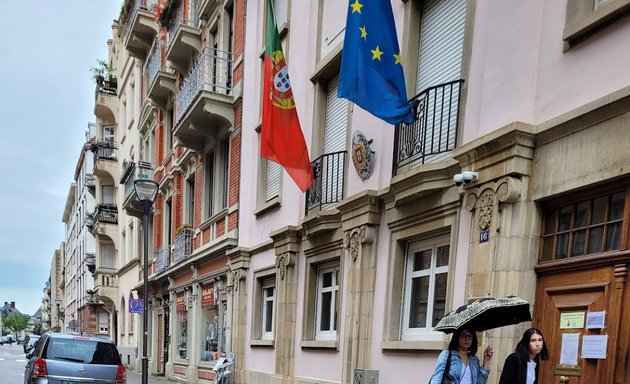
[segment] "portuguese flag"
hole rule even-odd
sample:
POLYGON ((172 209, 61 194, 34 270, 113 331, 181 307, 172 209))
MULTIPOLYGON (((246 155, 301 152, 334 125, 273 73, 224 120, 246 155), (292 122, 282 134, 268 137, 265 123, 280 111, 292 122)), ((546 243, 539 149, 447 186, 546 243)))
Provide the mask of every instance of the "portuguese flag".
POLYGON ((274 17, 271 0, 268 0, 267 24, 266 29, 266 47, 264 61, 263 105, 261 135, 261 156, 282 165, 289 175, 303 192, 311 186, 313 179, 313 169, 311 165, 305 140, 300 125, 289 79, 288 71, 274 17))

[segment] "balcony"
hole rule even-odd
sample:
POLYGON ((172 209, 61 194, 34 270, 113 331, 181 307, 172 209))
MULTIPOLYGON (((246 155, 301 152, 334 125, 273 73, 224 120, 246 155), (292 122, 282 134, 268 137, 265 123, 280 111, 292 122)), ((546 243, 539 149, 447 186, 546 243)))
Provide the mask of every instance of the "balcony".
POLYGON ((142 218, 143 212, 141 204, 137 198, 134 186, 135 179, 153 179, 154 171, 152 164, 144 161, 140 161, 138 162, 127 162, 123 170, 123 174, 120 180, 120 184, 124 184, 124 191, 125 191, 123 207, 128 215, 136 217, 142 218))
POLYGON ((198 3, 198 11, 199 17, 204 19, 208 19, 219 4, 219 0, 199 0, 198 3))
POLYGON ((94 158, 93 175, 99 177, 104 177, 108 176, 113 177, 117 174, 116 163, 117 165, 117 148, 114 142, 110 140, 99 140, 91 145, 91 151, 93 152, 94 158))
POLYGON ((115 268, 103 267, 99 266, 96 270, 94 274, 94 291, 97 291, 100 299, 104 297, 108 298, 114 303, 118 302, 118 280, 117 271, 115 268))
POLYGON ((129 52, 130 56, 137 58, 144 61, 151 46, 151 44, 158 32, 158 26, 154 19, 155 9, 157 5, 157 0, 130 0, 127 2, 128 12, 124 25, 124 48, 129 52))
POLYGON ((89 217, 88 221, 86 224, 91 233, 96 236, 102 234, 114 239, 116 234, 116 229, 118 221, 118 210, 115 204, 110 204, 102 203, 96 205, 95 210, 89 217))
POLYGON ((94 274, 96 267, 96 260, 95 253, 86 253, 85 259, 85 263, 89 272, 92 274, 94 274))
POLYGON ((201 152, 211 138, 216 138, 221 131, 233 125, 233 99, 231 95, 232 77, 232 59, 230 53, 212 49, 207 49, 198 56, 190 72, 185 78, 182 86, 175 99, 175 121, 174 134, 185 147, 201 152))
POLYGON ((456 149, 461 89, 464 80, 458 80, 428 88, 416 96, 410 101, 416 105, 415 121, 410 124, 396 124, 394 136, 393 171, 394 176, 402 169, 409 169, 418 165, 438 162, 448 159, 452 151, 456 149))
POLYGON ((163 109, 166 109, 167 102, 171 94, 175 94, 176 89, 175 86, 176 76, 173 70, 167 67, 165 58, 166 44, 160 39, 156 39, 154 42, 145 65, 145 72, 147 75, 148 90, 147 95, 152 101, 163 109))
POLYGON ((193 233, 194 233, 192 228, 184 228, 176 237, 174 245, 173 256, 173 264, 177 263, 183 260, 192 254, 193 237, 193 233))
POLYGON ((170 265, 171 252, 170 251, 170 246, 165 246, 161 248, 156 252, 155 273, 158 274, 164 272, 170 265))
POLYGON ((346 151, 341 151, 333 153, 322 155, 311 163, 314 171, 314 178, 312 186, 306 192, 306 197, 305 212, 307 216, 314 211, 321 211, 329 208, 343 199, 345 174, 345 163, 346 151))
POLYGON ((115 121, 115 117, 117 112, 117 80, 106 80, 100 76, 96 80, 94 113, 96 117, 106 121, 112 122, 115 121))
POLYGON ((183 0, 174 5, 178 8, 173 11, 173 17, 167 22, 168 42, 166 57, 171 63, 171 65, 181 73, 186 73, 191 58, 200 53, 202 49, 201 30, 198 26, 199 19, 197 13, 195 0, 183 0))

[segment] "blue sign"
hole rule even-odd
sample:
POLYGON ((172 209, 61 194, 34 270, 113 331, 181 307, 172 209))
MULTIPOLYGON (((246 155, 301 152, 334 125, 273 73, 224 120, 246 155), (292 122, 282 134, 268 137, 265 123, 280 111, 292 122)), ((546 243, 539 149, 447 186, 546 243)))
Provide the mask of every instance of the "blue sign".
POLYGON ((138 299, 130 299, 129 302, 129 312, 132 313, 143 313, 144 311, 144 300, 138 299))
POLYGON ((479 242, 482 243, 488 242, 489 240, 489 231, 490 230, 486 229, 480 232, 479 242))

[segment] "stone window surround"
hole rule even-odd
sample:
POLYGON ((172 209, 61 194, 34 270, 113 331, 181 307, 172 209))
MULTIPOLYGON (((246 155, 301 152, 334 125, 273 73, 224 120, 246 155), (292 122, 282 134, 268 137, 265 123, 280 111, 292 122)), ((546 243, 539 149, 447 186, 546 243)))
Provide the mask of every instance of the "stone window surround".
MULTIPOLYGON (((253 286, 252 307, 252 316, 251 329, 250 346, 254 346, 273 347, 275 343, 275 319, 274 319, 273 332, 273 339, 263 339, 262 334, 262 313, 263 307, 262 305, 263 289, 264 284, 271 278, 275 279, 276 273, 275 265, 270 267, 260 270, 254 272, 253 286)), ((275 306, 278 300, 274 299, 274 317, 276 312, 275 306)))
POLYGON ((567 2, 565 27, 564 28, 562 37, 565 42, 565 51, 569 49, 573 45, 589 37, 600 30, 613 23, 619 18, 630 13, 630 0, 613 0, 601 5, 598 9, 594 10, 594 0, 572 0, 567 2))
POLYGON ((395 228, 391 230, 390 248, 388 265, 386 303, 383 336, 380 347, 384 350, 442 350, 446 344, 443 334, 439 332, 432 332, 419 336, 414 340, 403 340, 402 331, 403 302, 404 294, 404 279, 397 278, 404 275, 405 270, 407 245, 412 242, 426 240, 445 235, 449 237, 450 249, 448 278, 446 300, 446 308, 450 308, 453 285, 452 279, 454 275, 456 247, 452 246, 456 243, 456 215, 452 214, 441 217, 435 217, 423 222, 401 228, 395 228))
MULTIPOLYGON (((304 298, 303 323, 302 328, 301 348, 307 348, 330 349, 338 350, 339 344, 339 334, 341 324, 337 324, 337 333, 336 340, 316 340, 317 285, 319 266, 333 262, 338 262, 340 281, 338 282, 339 288, 339 299, 337 304, 339 309, 343 307, 343 285, 344 267, 341 255, 341 249, 336 247, 325 252, 314 255, 306 256, 304 285, 305 283, 304 298)), ((337 319, 341 323, 341 317, 337 319)))

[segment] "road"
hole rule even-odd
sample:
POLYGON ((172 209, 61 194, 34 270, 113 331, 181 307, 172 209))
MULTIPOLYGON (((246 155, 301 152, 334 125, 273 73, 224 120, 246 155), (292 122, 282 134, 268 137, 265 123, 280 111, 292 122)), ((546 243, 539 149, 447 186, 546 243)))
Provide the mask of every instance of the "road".
MULTIPOLYGON (((24 384, 24 369, 26 360, 22 345, 14 344, 10 345, 0 345, 0 373, 1 377, 0 382, 3 384, 24 384)), ((127 371, 127 384, 141 384, 141 375, 139 372, 127 371)), ((171 383, 173 382, 160 377, 149 376, 148 381, 149 384, 160 384, 171 383)))

